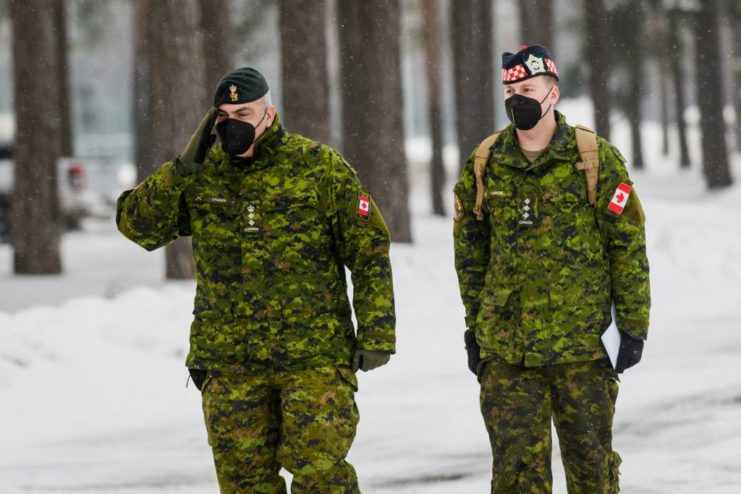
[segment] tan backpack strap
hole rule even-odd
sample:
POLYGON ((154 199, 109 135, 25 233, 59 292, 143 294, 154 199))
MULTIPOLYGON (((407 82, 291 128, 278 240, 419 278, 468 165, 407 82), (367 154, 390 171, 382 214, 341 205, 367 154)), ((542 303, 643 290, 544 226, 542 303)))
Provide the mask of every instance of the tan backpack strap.
POLYGON ((581 161, 576 164, 576 169, 585 171, 585 177, 587 186, 588 200, 591 205, 596 207, 597 201, 597 189, 599 174, 599 162, 597 136, 595 132, 587 127, 579 125, 575 126, 577 146, 580 154, 581 161))
POLYGON ((473 211, 476 216, 477 220, 481 221, 484 219, 483 210, 483 204, 485 192, 484 175, 486 165, 490 156, 490 149, 496 142, 502 131, 493 134, 480 143, 475 152, 474 169, 476 180, 476 184, 477 188, 475 205, 473 211))

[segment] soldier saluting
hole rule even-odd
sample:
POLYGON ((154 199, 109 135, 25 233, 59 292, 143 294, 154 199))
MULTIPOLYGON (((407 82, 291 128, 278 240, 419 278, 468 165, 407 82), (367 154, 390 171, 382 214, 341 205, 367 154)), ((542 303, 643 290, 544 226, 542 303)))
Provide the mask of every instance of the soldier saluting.
POLYGON ((358 415, 354 394, 357 389, 356 370, 367 371, 387 363, 395 348, 395 319, 388 232, 379 209, 352 169, 334 149, 285 130, 272 104, 266 79, 255 69, 241 68, 224 75, 216 89, 212 107, 182 153, 117 200, 117 224, 122 234, 148 250, 158 249, 180 236, 192 236, 197 284, 187 366, 202 395, 204 416, 222 493, 286 493, 286 485, 279 472, 282 466, 293 474, 292 493, 359 493, 355 470, 345 459, 355 435, 358 415), (354 287, 353 301, 358 327, 353 326, 344 267, 350 270, 354 287), (213 128, 221 141, 214 146, 213 128))
POLYGON ((455 186, 454 261, 466 314, 466 343, 470 369, 478 375, 481 384, 480 405, 492 447, 493 461, 491 491, 497 493, 551 492, 551 419, 558 432, 569 493, 617 493, 620 457, 612 448, 612 422, 618 389, 617 374, 639 362, 649 323, 649 271, 645 249, 644 214, 619 150, 584 127, 571 127, 554 108, 559 99, 558 72, 552 56, 544 47, 535 45, 501 56, 506 112, 512 124, 483 142, 466 163, 459 183, 455 186), (621 341, 615 369, 608 359, 600 337, 610 323, 613 304, 621 341))

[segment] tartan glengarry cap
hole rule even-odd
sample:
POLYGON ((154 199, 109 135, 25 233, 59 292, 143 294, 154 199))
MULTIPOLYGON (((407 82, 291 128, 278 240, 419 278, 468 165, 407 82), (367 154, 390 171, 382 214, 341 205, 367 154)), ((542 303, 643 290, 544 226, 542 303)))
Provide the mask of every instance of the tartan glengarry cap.
POLYGON ((517 53, 504 52, 502 55, 502 80, 503 84, 509 84, 522 81, 540 75, 548 75, 553 77, 558 80, 558 72, 554 61, 549 51, 544 47, 540 45, 522 45, 517 53))
POLYGON ((218 83, 215 90, 214 97, 214 108, 224 103, 233 104, 239 104, 254 101, 264 96, 269 90, 266 79, 255 69, 248 67, 243 67, 234 70, 224 75, 218 83))

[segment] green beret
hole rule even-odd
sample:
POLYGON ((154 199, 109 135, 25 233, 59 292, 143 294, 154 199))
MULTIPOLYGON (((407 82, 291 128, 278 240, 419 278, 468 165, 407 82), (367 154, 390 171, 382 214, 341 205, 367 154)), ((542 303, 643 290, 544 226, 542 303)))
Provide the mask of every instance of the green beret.
POLYGON ((264 96, 269 90, 266 79, 257 70, 247 67, 242 67, 234 70, 223 76, 216 86, 214 97, 214 107, 217 107, 224 103, 233 104, 238 104, 252 102, 264 96))

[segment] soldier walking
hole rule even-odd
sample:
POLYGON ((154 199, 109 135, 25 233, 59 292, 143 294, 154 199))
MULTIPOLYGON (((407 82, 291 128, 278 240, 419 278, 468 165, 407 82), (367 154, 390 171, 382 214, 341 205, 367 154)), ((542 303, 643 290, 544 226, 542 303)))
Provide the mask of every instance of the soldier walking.
POLYGON ((552 490, 551 457, 551 420, 556 424, 569 494, 617 494, 620 457, 612 448, 612 424, 618 388, 618 374, 639 362, 648 330, 650 299, 643 210, 625 166, 625 160, 616 148, 584 127, 571 127, 554 107, 559 99, 558 71, 552 56, 544 47, 533 45, 501 56, 506 113, 512 124, 483 142, 467 161, 455 190, 455 264, 466 315, 465 337, 469 366, 481 383, 480 404, 491 445, 493 458, 491 492, 498 494, 548 493, 552 490), (614 369, 600 338, 612 320, 613 305, 621 341, 614 369))
POLYGON ((378 207, 349 164, 334 149, 285 130, 271 102, 267 81, 253 68, 240 68, 225 75, 216 88, 213 104, 181 154, 165 164, 135 188, 123 193, 117 203, 117 226, 124 235, 149 251, 159 248, 182 236, 191 236, 197 283, 187 367, 202 396, 204 417, 221 493, 277 494, 286 492, 285 480, 278 474, 282 466, 293 474, 291 492, 324 494, 359 493, 355 469, 345 459, 354 438, 359 417, 354 395, 357 390, 356 370, 368 371, 387 363, 395 348, 395 318, 388 231, 378 207), (351 272, 357 332, 353 325, 344 268, 351 272))

